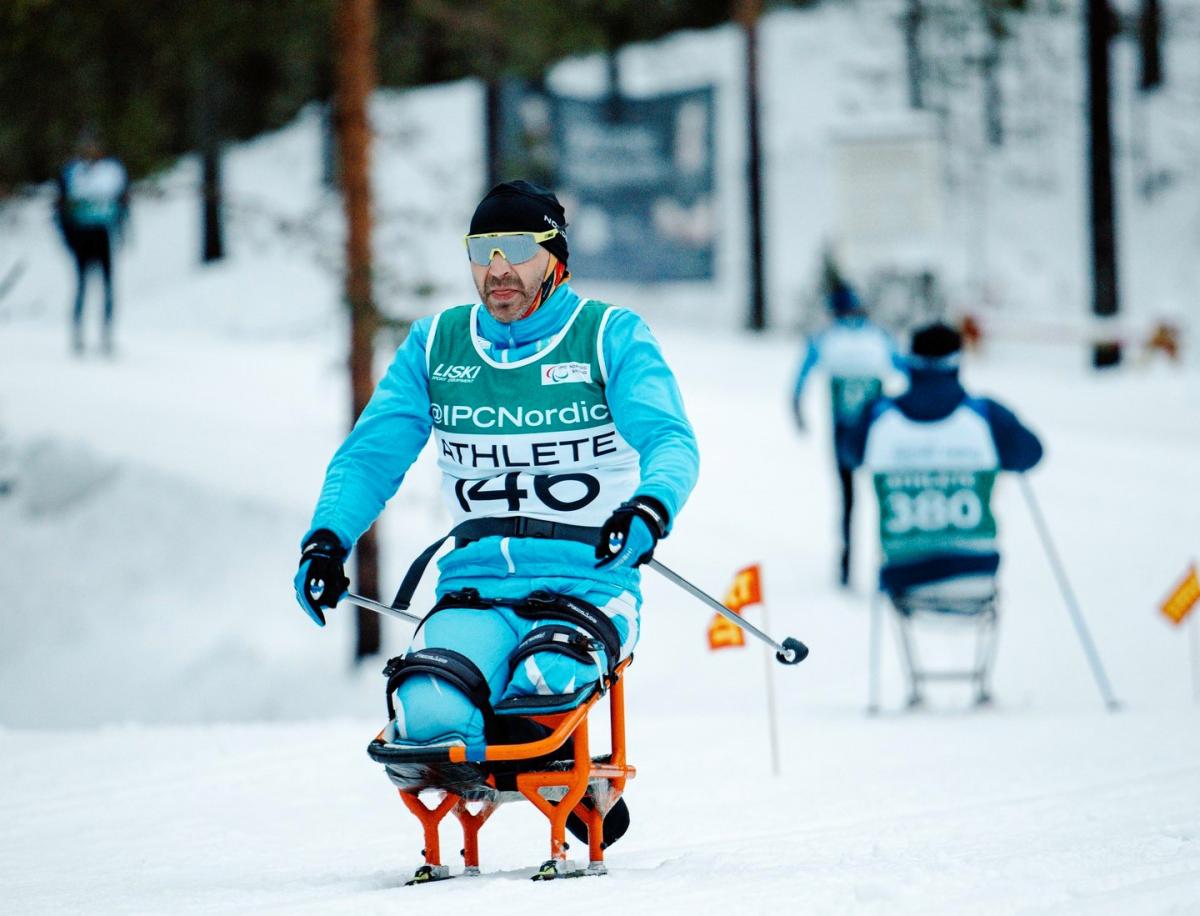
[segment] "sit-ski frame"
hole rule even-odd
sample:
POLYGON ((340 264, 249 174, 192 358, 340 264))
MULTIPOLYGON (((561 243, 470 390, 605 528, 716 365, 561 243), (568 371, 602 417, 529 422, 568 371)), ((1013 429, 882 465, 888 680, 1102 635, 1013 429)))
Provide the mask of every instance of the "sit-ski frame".
POLYGON ((970 683, 975 686, 977 706, 991 703, 990 678, 995 656, 998 630, 997 597, 995 590, 983 597, 962 599, 901 597, 894 600, 881 591, 873 594, 870 609, 869 714, 879 713, 880 650, 882 605, 885 600, 894 607, 902 659, 909 690, 907 704, 909 708, 919 707, 924 701, 924 685, 930 681, 953 681, 970 683), (940 614, 975 624, 975 667, 962 670, 930 670, 921 666, 912 631, 913 618, 922 613, 940 614))
MULTIPOLYGON (((623 671, 632 662, 632 657, 620 663, 607 690, 610 706, 611 755, 595 759, 590 756, 588 714, 603 695, 598 691, 572 711, 527 717, 554 730, 538 741, 507 745, 489 745, 470 762, 516 762, 544 757, 572 741, 573 761, 569 768, 533 770, 516 774, 517 792, 498 791, 492 775, 469 800, 442 788, 440 801, 431 808, 420 797, 421 790, 398 789, 402 802, 421 823, 424 834, 424 863, 410 884, 450 877, 448 866, 441 862, 439 827, 446 815, 453 814, 463 827, 465 875, 479 875, 478 832, 500 804, 525 797, 550 820, 550 859, 541 868, 534 879, 605 874, 603 832, 604 816, 622 795, 627 779, 635 777, 637 770, 626 762, 623 671), (572 811, 588 826, 589 864, 583 870, 567 859, 566 822, 572 811), (593 803, 590 808, 581 804, 590 787, 593 803), (472 804, 480 806, 472 813, 472 804)), ((467 748, 462 745, 438 748, 401 746, 385 742, 384 728, 368 747, 369 756, 381 764, 468 763, 467 748)))

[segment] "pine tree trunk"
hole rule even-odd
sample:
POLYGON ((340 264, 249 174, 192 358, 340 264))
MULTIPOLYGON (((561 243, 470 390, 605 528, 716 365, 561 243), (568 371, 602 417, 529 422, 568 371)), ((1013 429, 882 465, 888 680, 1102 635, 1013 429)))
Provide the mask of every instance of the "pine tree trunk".
POLYGON ((758 80, 758 55, 757 30, 761 7, 761 0, 735 0, 734 16, 741 26, 745 37, 745 74, 747 117, 747 177, 750 232, 750 298, 747 325, 749 329, 759 331, 767 327, 767 313, 765 297, 763 224, 763 203, 758 80))
MULTIPOLYGON (((335 11, 337 152, 347 231, 344 293, 351 317, 351 342, 349 362, 353 417, 358 419, 374 388, 373 345, 378 322, 372 295, 370 150, 371 134, 368 112, 369 97, 375 85, 375 0, 339 0, 335 11)), ((378 545, 374 526, 359 541, 355 549, 357 589, 364 596, 379 600, 378 545)), ((358 630, 355 654, 356 662, 380 652, 379 617, 362 609, 357 612, 358 630)))
POLYGON ((921 0, 908 0, 907 7, 902 19, 903 25, 910 107, 916 111, 925 108, 923 89, 923 64, 920 43, 920 31, 924 14, 921 0))
MULTIPOLYGON (((1111 117, 1110 41, 1115 31, 1115 16, 1107 0, 1087 0, 1086 30, 1089 199, 1090 230, 1093 277, 1093 313, 1100 318, 1114 318, 1119 310, 1116 213, 1115 206, 1111 117)), ((1093 365, 1098 368, 1116 365, 1121 361, 1120 343, 1106 334, 1093 345, 1093 365)))

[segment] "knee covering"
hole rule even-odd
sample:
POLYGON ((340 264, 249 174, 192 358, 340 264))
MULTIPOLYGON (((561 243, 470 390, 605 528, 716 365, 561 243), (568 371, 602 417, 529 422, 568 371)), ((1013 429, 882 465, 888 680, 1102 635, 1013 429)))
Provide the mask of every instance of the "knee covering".
POLYGON ((517 681, 523 671, 539 692, 510 694, 498 704, 495 711, 499 715, 525 715, 555 712, 573 708, 586 700, 603 687, 602 680, 607 669, 607 655, 603 643, 574 627, 557 623, 549 623, 533 628, 519 644, 511 658, 510 691, 521 688, 517 681), (526 666, 530 664, 537 666, 540 660, 543 664, 537 668, 537 677, 529 676, 526 666), (566 672, 553 670, 555 661, 566 661, 566 672), (586 671, 592 676, 579 677, 586 671))
POLYGON ((386 693, 389 718, 395 720, 396 712, 394 698, 395 691, 407 680, 418 675, 428 675, 447 683, 464 695, 481 712, 486 730, 493 720, 494 714, 490 701, 490 690, 486 679, 477 666, 466 656, 453 650, 427 647, 390 660, 383 672, 387 679, 386 693))

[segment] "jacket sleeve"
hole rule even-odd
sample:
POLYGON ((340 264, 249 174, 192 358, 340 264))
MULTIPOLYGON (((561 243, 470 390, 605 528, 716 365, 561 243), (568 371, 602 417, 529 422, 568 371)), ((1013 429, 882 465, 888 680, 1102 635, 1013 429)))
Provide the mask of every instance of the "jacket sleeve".
POLYGON ((416 322, 350 433, 333 457, 328 467, 308 536, 320 527, 332 530, 348 550, 372 524, 396 490, 428 439, 431 428, 428 374, 425 351, 431 319, 416 322))
POLYGON ((989 399, 984 399, 986 414, 998 454, 1001 470, 1023 472, 1037 465, 1043 456, 1043 447, 1037 436, 1020 422, 1012 412, 1000 404, 989 399))
POLYGON ((793 391, 793 403, 800 402, 806 381, 812 370, 816 367, 820 360, 820 334, 808 339, 805 355, 798 371, 793 391))
POLYGON ((604 331, 602 350, 607 368, 607 398, 616 427, 623 438, 640 454, 640 477, 638 494, 655 498, 668 510, 672 524, 696 483, 699 466, 699 454, 693 430, 687 418, 678 386, 657 342, 641 318, 626 309, 615 309, 610 315, 604 331))

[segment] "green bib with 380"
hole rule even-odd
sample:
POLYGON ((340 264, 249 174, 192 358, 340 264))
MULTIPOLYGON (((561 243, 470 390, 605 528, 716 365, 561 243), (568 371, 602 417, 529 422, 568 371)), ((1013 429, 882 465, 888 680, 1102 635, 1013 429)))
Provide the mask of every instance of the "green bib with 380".
POLYGON ((996 477, 996 471, 931 471, 915 470, 882 472, 874 474, 874 483, 880 507, 880 537, 884 556, 889 562, 949 550, 994 550, 997 522, 991 510, 991 499, 996 477))

